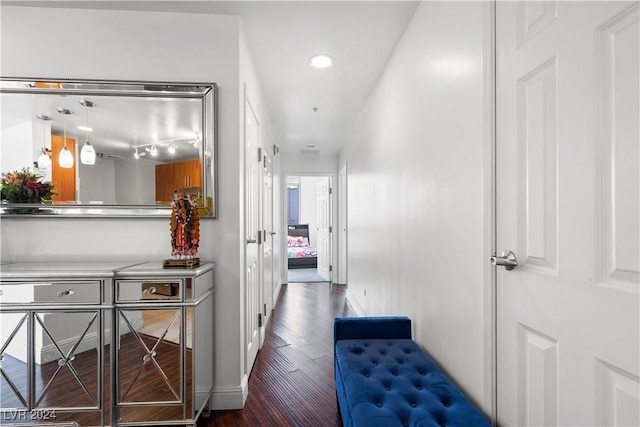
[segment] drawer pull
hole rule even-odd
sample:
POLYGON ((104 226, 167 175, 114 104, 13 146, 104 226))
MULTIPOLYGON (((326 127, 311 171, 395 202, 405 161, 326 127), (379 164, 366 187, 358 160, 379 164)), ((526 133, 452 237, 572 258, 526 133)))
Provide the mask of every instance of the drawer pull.
POLYGON ((64 291, 59 291, 57 294, 57 295, 59 298, 63 298, 66 296, 75 294, 73 289, 69 289, 64 291))
POLYGON ((155 294, 157 292, 156 288, 152 286, 153 287, 146 288, 148 289, 143 290, 143 295, 148 296, 146 295, 155 294))

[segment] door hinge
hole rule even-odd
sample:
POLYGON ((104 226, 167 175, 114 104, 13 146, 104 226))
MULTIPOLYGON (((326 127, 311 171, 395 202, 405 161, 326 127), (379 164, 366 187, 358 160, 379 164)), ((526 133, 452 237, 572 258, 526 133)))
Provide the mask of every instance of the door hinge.
POLYGON ((332 226, 329 226, 329 233, 332 233, 332 226))
POLYGON ((329 271, 332 272, 332 265, 329 266, 329 271))
POLYGON ((257 233, 258 241, 258 245, 262 244, 262 231, 259 230, 257 233))
POLYGON ((267 312, 267 308, 266 303, 263 305, 264 316, 266 317, 267 312))
POLYGON ((331 194, 332 194, 333 191, 331 187, 328 189, 328 193, 331 194))
POLYGON ((263 157, 262 153, 262 149, 260 146, 258 149, 258 162, 261 162, 263 157))
POLYGON ((263 317, 262 313, 259 313, 258 315, 258 319, 259 327, 262 327, 263 325, 263 317))

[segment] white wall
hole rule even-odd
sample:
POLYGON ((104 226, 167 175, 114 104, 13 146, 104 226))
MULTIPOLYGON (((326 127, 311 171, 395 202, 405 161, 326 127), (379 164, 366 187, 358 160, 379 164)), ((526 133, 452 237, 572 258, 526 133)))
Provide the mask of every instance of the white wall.
MULTIPOLYGON (((201 240, 199 257, 216 262, 215 278, 216 286, 214 324, 211 329, 215 337, 215 386, 214 409, 242 407, 241 383, 242 379, 240 325, 238 319, 241 314, 240 291, 241 280, 239 198, 240 191, 239 96, 239 21, 238 17, 179 13, 104 11, 1 6, 0 45, 2 53, 2 74, 12 76, 82 78, 90 79, 213 82, 218 84, 218 164, 217 220, 201 219, 201 240), (54 39, 79 55, 61 55, 59 46, 41 42, 54 39)), ((102 260, 127 261, 162 260, 171 254, 167 219, 64 219, 48 218, 10 219, 5 217, 0 222, 1 262, 13 261, 102 260)))
POLYGON ((290 175, 316 173, 336 173, 338 169, 338 155, 306 155, 287 153, 282 153, 282 172, 290 175))
POLYGON ((32 171, 34 170, 33 163, 37 159, 39 154, 35 154, 42 145, 41 139, 34 141, 35 131, 33 122, 29 121, 8 128, 2 129, 0 136, 2 143, 2 148, 0 154, 0 171, 4 173, 21 170, 27 168, 32 171), (29 150, 23 147, 31 147, 29 150))
POLYGON ((414 337, 475 403, 487 408, 484 382, 491 376, 485 370, 485 334, 487 330, 483 309, 484 269, 490 255, 485 251, 483 178, 490 172, 485 169, 484 110, 483 85, 484 5, 480 2, 422 2, 364 108, 340 157, 340 166, 348 161, 349 297, 367 315, 407 315, 412 318, 414 337))
POLYGON ((112 158, 97 157, 94 165, 85 165, 80 162, 77 163, 78 171, 78 200, 83 203, 96 202, 101 202, 105 204, 112 204, 116 203, 116 196, 115 185, 116 175, 114 161, 112 158))
POLYGON ((118 204, 156 204, 156 196, 155 179, 156 167, 160 162, 148 159, 119 159, 115 162, 115 178, 114 182, 115 196, 118 204))

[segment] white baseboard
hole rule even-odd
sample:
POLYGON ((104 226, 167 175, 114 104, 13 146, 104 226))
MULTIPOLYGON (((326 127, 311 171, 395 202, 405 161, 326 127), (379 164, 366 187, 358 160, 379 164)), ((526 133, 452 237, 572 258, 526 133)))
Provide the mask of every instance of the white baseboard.
POLYGON ((246 401, 248 390, 248 381, 244 381, 241 385, 237 386, 219 387, 214 387, 212 398, 212 410, 225 410, 242 409, 246 401))
POLYGON ((347 299, 349 303, 352 307, 356 313, 357 315, 361 317, 366 316, 366 312, 365 311, 359 304, 349 288, 347 286, 347 299))

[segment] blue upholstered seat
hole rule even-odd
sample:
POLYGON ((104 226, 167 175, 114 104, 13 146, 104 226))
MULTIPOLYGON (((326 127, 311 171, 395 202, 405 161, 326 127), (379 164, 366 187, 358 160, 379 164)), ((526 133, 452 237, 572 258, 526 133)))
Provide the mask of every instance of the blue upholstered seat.
MULTIPOLYGON (((472 426, 489 427, 490 423, 466 398, 417 344, 409 338, 357 338, 355 339, 337 339, 335 343, 335 369, 337 395, 344 426, 349 427, 376 427, 409 426, 413 427, 442 426, 472 426)), ((366 328, 365 336, 370 336, 372 328, 366 328)), ((390 326, 384 322, 383 327, 390 326)))

